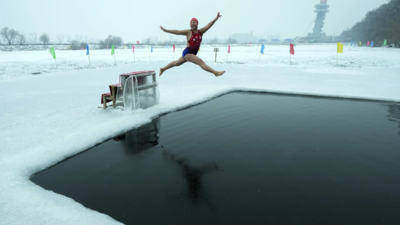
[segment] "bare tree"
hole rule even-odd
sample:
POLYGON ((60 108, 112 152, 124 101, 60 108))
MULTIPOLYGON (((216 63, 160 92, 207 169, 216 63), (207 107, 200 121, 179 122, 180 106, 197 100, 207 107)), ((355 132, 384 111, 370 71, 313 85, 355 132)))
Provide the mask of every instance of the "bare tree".
POLYGON ((30 39, 29 39, 31 44, 36 44, 38 39, 37 40, 37 35, 34 31, 34 33, 30 33, 29 35, 30 39))
POLYGON ((79 42, 81 42, 83 38, 81 37, 83 36, 78 34, 74 36, 76 37, 72 40, 75 40, 79 42))
POLYGON ((13 29, 9 30, 8 31, 8 27, 4 27, 1 31, 0 34, 8 43, 9 45, 13 44, 13 43, 15 39, 15 38, 19 36, 19 33, 13 29))
POLYGON ((73 39, 72 39, 70 35, 66 35, 67 43, 70 44, 73 39))
POLYGON ((39 40, 45 44, 45 45, 49 43, 49 36, 46 34, 44 33, 40 36, 39 40))
POLYGON ((23 34, 19 34, 17 39, 17 43, 20 44, 25 44, 26 42, 25 36, 23 34))
POLYGON ((65 38, 65 35, 61 34, 59 34, 55 36, 59 44, 62 44, 65 38))

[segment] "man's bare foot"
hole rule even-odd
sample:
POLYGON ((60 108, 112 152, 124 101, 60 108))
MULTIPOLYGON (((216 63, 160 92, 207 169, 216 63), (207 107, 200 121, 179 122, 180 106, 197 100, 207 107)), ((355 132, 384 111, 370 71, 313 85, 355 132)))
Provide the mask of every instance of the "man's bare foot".
POLYGON ((216 77, 223 75, 225 72, 226 71, 217 71, 214 73, 216 77))
POLYGON ((164 71, 161 67, 160 70, 159 76, 163 75, 162 74, 165 70, 164 71))

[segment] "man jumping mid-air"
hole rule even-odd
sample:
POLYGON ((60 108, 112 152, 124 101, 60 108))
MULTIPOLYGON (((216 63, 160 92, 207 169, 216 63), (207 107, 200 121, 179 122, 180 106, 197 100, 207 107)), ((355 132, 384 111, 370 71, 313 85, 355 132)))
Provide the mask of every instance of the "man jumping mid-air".
POLYGON ((214 74, 215 76, 219 76, 223 75, 226 71, 216 71, 210 67, 206 64, 205 64, 203 60, 196 56, 201 44, 203 34, 209 29, 213 26, 213 24, 217 21, 219 17, 222 17, 218 11, 217 17, 204 27, 198 30, 198 21, 195 17, 191 20, 190 24, 191 30, 168 30, 160 26, 161 29, 165 32, 178 35, 185 35, 187 38, 187 48, 184 49, 182 57, 177 60, 170 63, 166 66, 164 68, 160 68, 160 76, 168 69, 173 68, 171 67, 179 66, 188 61, 198 65, 203 69, 209 72, 214 74))

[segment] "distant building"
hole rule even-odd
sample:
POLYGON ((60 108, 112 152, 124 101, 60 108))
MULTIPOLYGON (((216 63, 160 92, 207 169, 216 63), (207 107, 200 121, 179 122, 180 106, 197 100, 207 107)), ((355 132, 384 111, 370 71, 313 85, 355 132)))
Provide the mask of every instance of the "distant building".
POLYGON ((232 34, 231 38, 236 40, 238 44, 239 43, 242 43, 257 42, 258 40, 259 39, 254 36, 252 31, 249 33, 238 33, 232 34))
POLYGON ((330 11, 328 10, 329 6, 327 3, 327 0, 320 0, 320 4, 315 5, 315 11, 313 12, 317 13, 317 18, 316 18, 314 27, 313 32, 308 34, 308 37, 325 37, 326 35, 322 30, 322 29, 324 25, 324 21, 326 17, 326 14, 330 11))

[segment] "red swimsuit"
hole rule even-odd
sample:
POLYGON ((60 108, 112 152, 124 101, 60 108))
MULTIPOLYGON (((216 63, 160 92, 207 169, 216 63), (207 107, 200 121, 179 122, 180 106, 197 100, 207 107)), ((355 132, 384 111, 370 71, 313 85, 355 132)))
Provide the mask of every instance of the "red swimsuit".
POLYGON ((184 58, 186 54, 192 54, 196 55, 200 47, 200 46, 202 39, 202 34, 200 30, 196 33, 192 31, 192 35, 189 41, 188 40, 189 46, 183 52, 183 56, 184 58))

